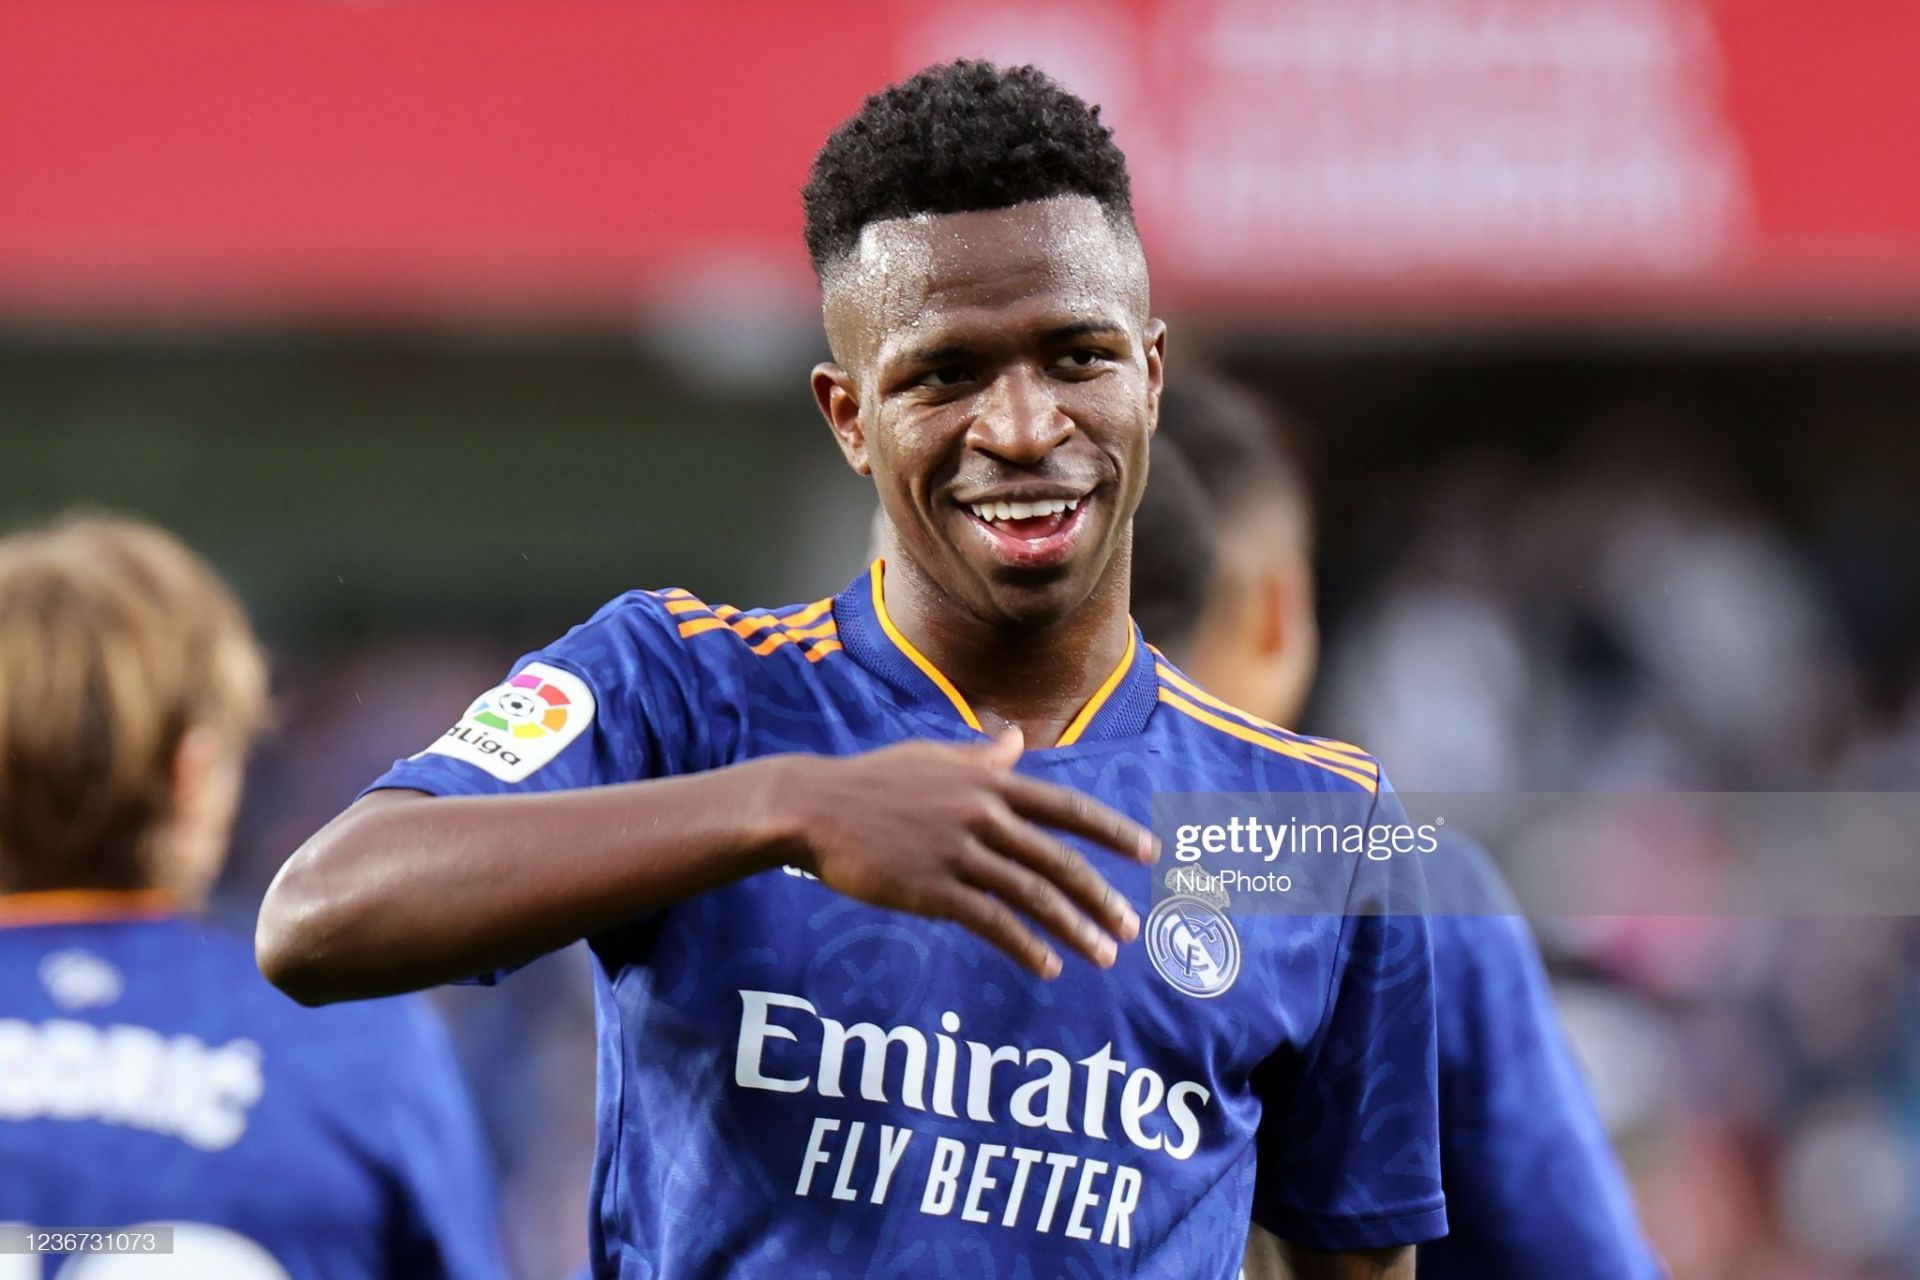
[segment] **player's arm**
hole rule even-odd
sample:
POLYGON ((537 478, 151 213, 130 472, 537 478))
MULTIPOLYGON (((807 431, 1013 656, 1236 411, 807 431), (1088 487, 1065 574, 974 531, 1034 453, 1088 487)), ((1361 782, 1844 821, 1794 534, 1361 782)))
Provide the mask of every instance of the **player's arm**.
POLYGON ((1405 1246, 1387 1249, 1324 1253, 1284 1246, 1283 1253, 1290 1270, 1284 1274, 1294 1280, 1412 1280, 1415 1276, 1415 1250, 1405 1246))
POLYGON ((1244 1280, 1411 1280, 1415 1275, 1415 1250, 1409 1247, 1373 1250, 1324 1252, 1301 1249, 1288 1244, 1256 1224, 1250 1230, 1243 1271, 1244 1280))
POLYGON ((850 757, 778 756, 696 774, 573 790, 437 797, 401 790, 371 792, 308 840, 278 873, 262 905, 256 941, 262 972, 299 1001, 317 1003, 390 994, 509 967, 672 903, 786 863, 811 872, 830 887, 869 903, 963 924, 1041 976, 1057 974, 1061 961, 1041 931, 1103 966, 1139 928, 1130 906, 1058 832, 1072 833, 1140 862, 1154 858, 1154 839, 1144 828, 1082 795, 1013 772, 1022 744, 1014 734, 987 745, 905 744, 850 757))

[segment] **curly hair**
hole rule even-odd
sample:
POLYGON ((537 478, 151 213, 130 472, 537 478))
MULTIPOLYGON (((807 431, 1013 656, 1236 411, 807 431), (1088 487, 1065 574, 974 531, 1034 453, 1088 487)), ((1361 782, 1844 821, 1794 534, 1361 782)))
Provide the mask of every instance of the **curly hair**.
POLYGON ((959 60, 934 66, 868 97, 860 109, 835 129, 815 157, 803 195, 806 243, 817 273, 854 251, 864 228, 871 222, 924 213, 943 214, 1004 208, 1034 200, 1073 195, 1094 198, 1113 224, 1134 228, 1126 160, 1093 107, 1031 65, 1004 69, 985 61, 959 60))

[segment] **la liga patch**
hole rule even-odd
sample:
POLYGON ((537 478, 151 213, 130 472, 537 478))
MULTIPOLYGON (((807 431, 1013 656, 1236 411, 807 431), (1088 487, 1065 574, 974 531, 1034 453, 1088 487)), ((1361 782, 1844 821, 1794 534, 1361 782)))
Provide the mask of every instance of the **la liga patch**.
POLYGON ((520 673, 475 700, 460 721, 421 754, 439 754, 470 763, 502 781, 516 784, 556 758, 595 718, 595 702, 588 684, 570 672, 537 661, 526 666, 520 673))

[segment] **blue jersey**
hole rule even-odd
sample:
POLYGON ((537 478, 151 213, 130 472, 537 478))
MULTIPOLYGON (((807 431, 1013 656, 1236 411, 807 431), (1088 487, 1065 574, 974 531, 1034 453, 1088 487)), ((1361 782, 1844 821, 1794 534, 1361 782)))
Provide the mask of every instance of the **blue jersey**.
POLYGON ((1442 1155, 1450 1234, 1418 1251, 1420 1280, 1656 1280, 1664 1274, 1640 1230, 1625 1180, 1559 1027, 1546 975, 1529 928, 1490 859, 1478 846, 1451 837, 1429 873, 1437 904, 1455 897, 1471 914, 1437 914, 1431 918, 1439 1026, 1442 1155))
MULTIPOLYGON (((46 894, 0 900, 0 1180, 0 1222, 40 1227, 172 1226, 175 1274, 242 1280, 488 1280, 501 1274, 487 1158, 452 1053, 440 1026, 419 1000, 378 1001, 310 1011, 297 1005, 259 976, 250 943, 126 895, 46 894)), ((79 1259, 0 1257, 0 1275, 52 1280, 83 1269, 79 1259)), ((85 1275, 144 1276, 157 1260, 127 1257, 85 1275)))
MULTIPOLYGON (((967 1280, 1235 1276, 1250 1217, 1300 1245, 1330 1250, 1412 1243, 1442 1235, 1430 950, 1423 918, 1362 913, 1235 919, 1198 909, 1184 920, 1191 964, 1150 947, 1153 869, 1095 852, 1096 864, 1148 922, 1109 971, 1071 960, 1056 981, 1039 981, 960 926, 882 910, 842 897, 793 869, 768 871, 592 938, 599 1028, 599 1138, 592 1192, 591 1259, 599 1280, 675 1277, 963 1277, 967 1280)), ((398 764, 374 785, 464 795, 586 787, 686 774, 788 751, 846 755, 910 739, 981 741, 978 721, 959 693, 887 616, 879 564, 836 597, 775 611, 711 607, 684 591, 630 593, 517 668, 428 750, 398 764)), ((1343 792, 1369 811, 1398 810, 1376 763, 1361 751, 1269 731, 1189 686, 1135 635, 1122 662, 1053 748, 1026 752, 1020 771, 1083 791, 1145 823, 1156 790, 1343 792)), ((1375 894, 1380 865, 1358 858, 1345 867, 1347 902, 1375 894)))

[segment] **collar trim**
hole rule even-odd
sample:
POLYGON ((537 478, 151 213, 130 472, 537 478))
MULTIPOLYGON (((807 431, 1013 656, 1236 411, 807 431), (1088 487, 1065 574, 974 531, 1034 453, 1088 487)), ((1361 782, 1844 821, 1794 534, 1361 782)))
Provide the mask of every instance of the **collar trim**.
POLYGON ((945 675, 899 631, 886 608, 883 585, 884 560, 877 558, 869 568, 872 604, 879 624, 890 641, 942 692, 969 727, 978 732, 985 732, 979 720, 964 697, 945 675))
POLYGON ((1055 746, 1064 747, 1077 743, 1133 667, 1137 651, 1137 634, 1130 617, 1126 648, 1118 664, 1061 735, 1055 746))
MULTIPOLYGON (((862 581, 856 578, 834 603, 840 637, 855 658, 926 711, 941 715, 950 709, 974 733, 985 733, 979 717, 952 681, 905 636, 889 614, 884 595, 885 559, 875 559, 862 581)), ((1051 746, 1031 750, 1066 748, 1140 733, 1158 700, 1151 651, 1130 618, 1127 645, 1118 663, 1051 746)))
POLYGON ((164 890, 109 890, 69 889, 28 892, 0 895, 0 927, 155 919, 180 913, 182 905, 174 895, 164 890))

